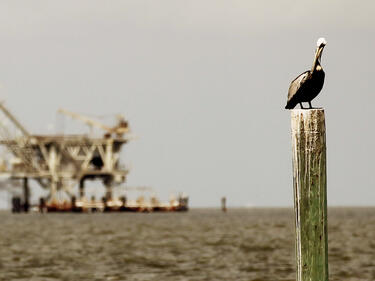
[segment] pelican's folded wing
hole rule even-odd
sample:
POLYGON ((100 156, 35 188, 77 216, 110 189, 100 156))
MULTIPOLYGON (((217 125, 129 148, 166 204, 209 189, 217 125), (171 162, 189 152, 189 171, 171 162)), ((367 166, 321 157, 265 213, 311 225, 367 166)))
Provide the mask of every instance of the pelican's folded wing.
POLYGON ((304 83, 308 78, 310 73, 310 71, 307 71, 301 74, 291 82, 288 93, 288 102, 290 101, 304 83))

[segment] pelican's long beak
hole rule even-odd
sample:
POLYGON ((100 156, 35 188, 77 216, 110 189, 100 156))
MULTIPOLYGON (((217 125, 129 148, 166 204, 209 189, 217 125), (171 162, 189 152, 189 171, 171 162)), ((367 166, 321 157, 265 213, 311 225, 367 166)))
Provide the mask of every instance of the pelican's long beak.
POLYGON ((320 61, 318 62, 320 63, 321 61, 321 57, 323 50, 325 46, 325 44, 322 44, 317 48, 316 53, 316 60, 320 61))

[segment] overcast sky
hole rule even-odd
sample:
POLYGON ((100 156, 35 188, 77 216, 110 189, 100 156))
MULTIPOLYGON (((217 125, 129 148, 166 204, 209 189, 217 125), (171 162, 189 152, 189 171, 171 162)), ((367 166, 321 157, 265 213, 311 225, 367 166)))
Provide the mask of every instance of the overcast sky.
MULTIPOLYGON (((317 38, 324 36, 328 42, 322 57, 322 65, 326 73, 326 81, 320 96, 313 101, 313 105, 325 107, 327 127, 328 177, 328 205, 375 205, 374 152, 375 134, 374 123, 375 97, 374 93, 375 1, 237 1, 233 0, 147 1, 41 1, 0 1, 0 97, 32 133, 52 133, 62 129, 55 112, 59 107, 94 116, 122 113, 129 119, 132 130, 140 138, 125 146, 123 155, 124 161, 132 167, 128 179, 129 186, 144 185, 153 186, 164 200, 171 191, 184 191, 191 197, 191 206, 217 206, 221 196, 227 196, 228 206, 291 206, 293 202, 291 159, 290 113, 284 109, 290 80, 311 67, 317 38)), ((69 119, 63 119, 65 133, 88 131, 85 126, 69 119)), ((3 205, 7 198, 2 192, 3 205)))

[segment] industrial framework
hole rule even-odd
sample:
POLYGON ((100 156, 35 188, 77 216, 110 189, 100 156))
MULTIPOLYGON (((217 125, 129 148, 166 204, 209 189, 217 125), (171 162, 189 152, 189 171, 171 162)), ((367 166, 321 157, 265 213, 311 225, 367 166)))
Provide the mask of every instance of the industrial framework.
POLYGON ((112 186, 124 183, 128 172, 120 163, 120 149, 130 139, 125 136, 129 131, 128 122, 122 117, 118 118, 118 123, 113 127, 109 127, 85 116, 62 109, 58 112, 84 122, 90 126, 95 126, 105 131, 104 138, 95 138, 84 135, 32 135, 25 128, 4 105, 0 102, 0 144, 6 147, 13 155, 9 169, 5 164, 1 168, 1 174, 11 181, 23 180, 24 202, 13 202, 13 208, 17 208, 17 205, 22 206, 26 212, 29 207, 29 179, 33 179, 42 187, 49 191, 48 197, 40 199, 42 203, 54 208, 58 207, 57 193, 62 191, 69 195, 73 201, 83 200, 84 196, 85 181, 98 179, 102 181, 106 188, 104 202, 111 202, 112 198, 112 186), (79 199, 74 196, 73 189, 79 183, 79 199))
POLYGON ((123 145, 131 139, 128 122, 121 115, 117 116, 117 122, 115 126, 108 126, 89 117, 62 109, 57 110, 62 114, 83 122, 92 128, 97 127, 105 132, 103 137, 94 137, 83 134, 75 135, 32 135, 25 128, 4 105, 0 102, 0 142, 13 156, 9 164, 0 163, 0 177, 8 179, 8 185, 15 185, 22 180, 23 192, 23 199, 15 196, 12 200, 12 208, 14 212, 28 211, 30 207, 30 193, 29 180, 33 179, 43 188, 48 190, 48 195, 40 199, 38 210, 43 211, 98 211, 184 211, 188 209, 188 197, 181 195, 167 203, 162 203, 154 196, 147 202, 142 196, 133 202, 127 200, 126 195, 119 198, 113 198, 113 187, 120 185, 126 181, 128 171, 120 162, 120 153, 123 145), (90 201, 85 197, 85 180, 101 180, 106 189, 105 196, 98 202, 94 196, 90 201), (62 193, 68 195, 70 202, 62 201, 57 196, 62 193), (75 191, 77 186, 79 191, 77 197, 75 191))

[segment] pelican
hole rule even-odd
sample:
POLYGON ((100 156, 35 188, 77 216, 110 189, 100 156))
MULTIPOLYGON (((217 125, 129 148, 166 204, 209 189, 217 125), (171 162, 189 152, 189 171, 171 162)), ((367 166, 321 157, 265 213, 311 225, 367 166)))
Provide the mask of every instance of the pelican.
POLYGON ((302 110, 304 108, 302 104, 304 102, 308 102, 310 110, 312 107, 311 102, 320 92, 323 86, 324 82, 325 74, 321 65, 321 56, 324 48, 327 43, 324 38, 319 38, 317 42, 317 47, 313 64, 311 70, 306 71, 293 80, 290 85, 288 93, 288 97, 287 104, 284 109, 293 109, 299 103, 302 110))

